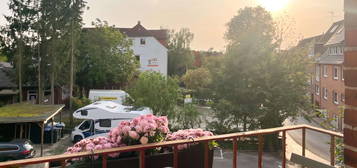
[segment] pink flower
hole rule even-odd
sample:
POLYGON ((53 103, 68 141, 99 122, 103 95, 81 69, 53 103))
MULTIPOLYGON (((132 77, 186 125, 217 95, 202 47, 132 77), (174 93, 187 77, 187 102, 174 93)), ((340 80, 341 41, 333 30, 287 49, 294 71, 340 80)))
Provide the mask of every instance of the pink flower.
POLYGON ((129 131, 129 135, 131 138, 136 140, 139 139, 139 136, 137 132, 133 131, 129 131))
POLYGON ((141 126, 137 125, 136 127, 135 125, 135 130, 140 133, 143 132, 143 128, 141 126))
POLYGON ((93 143, 90 143, 86 145, 85 150, 89 151, 93 150, 95 146, 94 145, 93 143))
POLYGON ((144 136, 140 138, 140 143, 143 144, 147 144, 148 142, 148 138, 145 136, 144 136))
POLYGON ((112 141, 117 143, 120 144, 121 142, 121 136, 118 136, 115 141, 112 141))
POLYGON ((111 153, 107 155, 110 156, 108 157, 114 158, 119 156, 121 154, 119 153, 111 153))
POLYGON ((122 129, 122 133, 126 135, 127 135, 130 130, 131 132, 131 127, 127 126, 124 126, 122 129))
POLYGON ((187 144, 181 144, 183 145, 178 145, 177 148, 178 150, 182 150, 187 148, 187 144))
POLYGON ((102 145, 96 145, 94 149, 96 150, 100 150, 103 149, 102 145))

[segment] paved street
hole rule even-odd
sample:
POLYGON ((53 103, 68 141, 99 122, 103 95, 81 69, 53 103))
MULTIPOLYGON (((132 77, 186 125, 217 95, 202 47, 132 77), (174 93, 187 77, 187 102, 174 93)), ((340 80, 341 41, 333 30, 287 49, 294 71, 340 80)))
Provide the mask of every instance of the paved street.
MULTIPOLYGON (((330 160, 330 150, 329 152, 330 147, 329 142, 330 144, 330 136, 328 135, 313 131, 307 130, 306 133, 306 148, 315 154, 326 160, 330 160)), ((292 122, 288 120, 285 121, 285 125, 291 125, 306 124, 311 125, 316 127, 320 127, 320 126, 312 122, 311 123, 303 118, 304 117, 298 117, 296 121, 292 122)), ((302 134, 301 130, 298 130, 294 131, 289 131, 288 133, 297 143, 301 145, 301 140, 302 134)))
MULTIPOLYGON (((237 160, 238 167, 250 168, 254 168, 257 167, 258 161, 258 156, 257 152, 245 152, 239 151, 238 154, 238 162, 237 160)), ((223 153, 223 157, 225 158, 219 158, 220 154, 219 151, 215 151, 215 158, 213 163, 213 167, 216 168, 231 168, 232 166, 232 162, 233 154, 231 150, 224 150, 223 153)), ((270 153, 264 153, 263 156, 263 167, 266 168, 279 168, 281 165, 281 159, 274 154, 270 153)))

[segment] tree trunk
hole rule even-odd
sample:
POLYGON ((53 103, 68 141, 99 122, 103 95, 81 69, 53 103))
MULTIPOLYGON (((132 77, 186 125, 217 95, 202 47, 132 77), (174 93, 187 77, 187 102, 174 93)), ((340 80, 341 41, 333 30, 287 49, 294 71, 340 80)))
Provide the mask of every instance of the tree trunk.
POLYGON ((244 116, 243 121, 243 131, 246 132, 247 130, 247 118, 248 117, 244 116))
POLYGON ((38 46, 38 56, 39 60, 38 67, 38 104, 42 104, 42 95, 43 91, 42 93, 41 77, 41 61, 40 50, 40 46, 38 46))
MULTIPOLYGON (((73 22, 72 20, 71 39, 71 52, 70 69, 70 77, 69 94, 69 109, 72 110, 72 105, 73 91, 74 75, 74 47, 73 30, 73 22)), ((70 115, 70 126, 74 125, 73 124, 73 115, 70 115)))
POLYGON ((55 102, 54 103, 55 93, 54 85, 55 81, 55 74, 53 70, 51 73, 51 78, 50 76, 51 83, 50 81, 51 85, 51 104, 54 104, 55 102))
POLYGON ((19 82, 18 80, 19 84, 18 86, 19 88, 19 102, 22 103, 23 99, 22 84, 22 55, 21 46, 20 48, 18 62, 18 78, 19 82))

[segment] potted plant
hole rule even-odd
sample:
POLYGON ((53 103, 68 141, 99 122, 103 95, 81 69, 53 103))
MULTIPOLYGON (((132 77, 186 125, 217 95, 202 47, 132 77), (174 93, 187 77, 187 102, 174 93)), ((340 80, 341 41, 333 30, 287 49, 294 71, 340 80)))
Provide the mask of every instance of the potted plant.
MULTIPOLYGON (((213 136, 211 132, 200 129, 194 129, 182 130, 172 133, 169 132, 167 117, 159 117, 152 115, 145 115, 136 118, 130 121, 121 122, 118 126, 110 131, 108 137, 99 137, 91 139, 85 139, 75 144, 74 146, 67 149, 67 153, 105 149, 124 146, 143 144, 159 142, 196 138, 206 136, 213 136)), ((188 144, 178 145, 179 154, 178 159, 179 167, 192 168, 204 167, 204 149, 203 145, 194 143, 189 145, 188 144), (196 162, 191 162, 188 160, 193 160, 196 162)), ((145 159, 146 167, 158 168, 159 167, 173 167, 173 157, 172 148, 162 148, 160 149, 155 149, 147 150, 145 159)), ((121 167, 134 168, 139 167, 139 160, 137 152, 127 152, 125 153, 116 153, 108 154, 109 158, 107 162, 107 167, 121 167)), ((93 156, 88 158, 71 159, 72 164, 71 167, 100 167, 102 159, 98 159, 100 156, 93 156)), ((213 160, 213 153, 212 148, 209 152, 211 167, 213 160)), ((216 146, 215 142, 210 142, 210 147, 216 146)))

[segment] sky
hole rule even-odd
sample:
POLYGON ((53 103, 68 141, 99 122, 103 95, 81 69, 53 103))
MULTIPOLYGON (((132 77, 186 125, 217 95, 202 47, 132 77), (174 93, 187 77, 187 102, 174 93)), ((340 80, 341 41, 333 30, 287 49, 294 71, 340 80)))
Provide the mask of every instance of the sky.
MULTIPOLYGON (((249 6, 263 5, 268 9, 277 11, 271 11, 275 20, 286 20, 287 24, 293 28, 287 37, 284 46, 290 46, 300 39, 320 34, 327 30, 332 23, 343 18, 343 0, 87 0, 89 9, 85 11, 83 16, 86 26, 90 26, 93 21, 97 18, 108 21, 109 24, 118 27, 132 27, 136 25, 138 21, 141 21, 142 25, 148 29, 157 29, 161 28, 178 30, 181 28, 189 28, 194 35, 194 39, 191 46, 192 49, 201 50, 207 50, 211 48, 223 51, 226 44, 224 38, 224 34, 227 28, 226 25, 232 17, 236 15, 239 9, 249 6), (280 6, 278 11, 275 6, 283 3, 286 5, 280 6)), ((0 15, 9 15, 7 4, 10 0, 0 0, 0 15)), ((6 24, 4 17, 0 16, 0 25, 6 24)))

